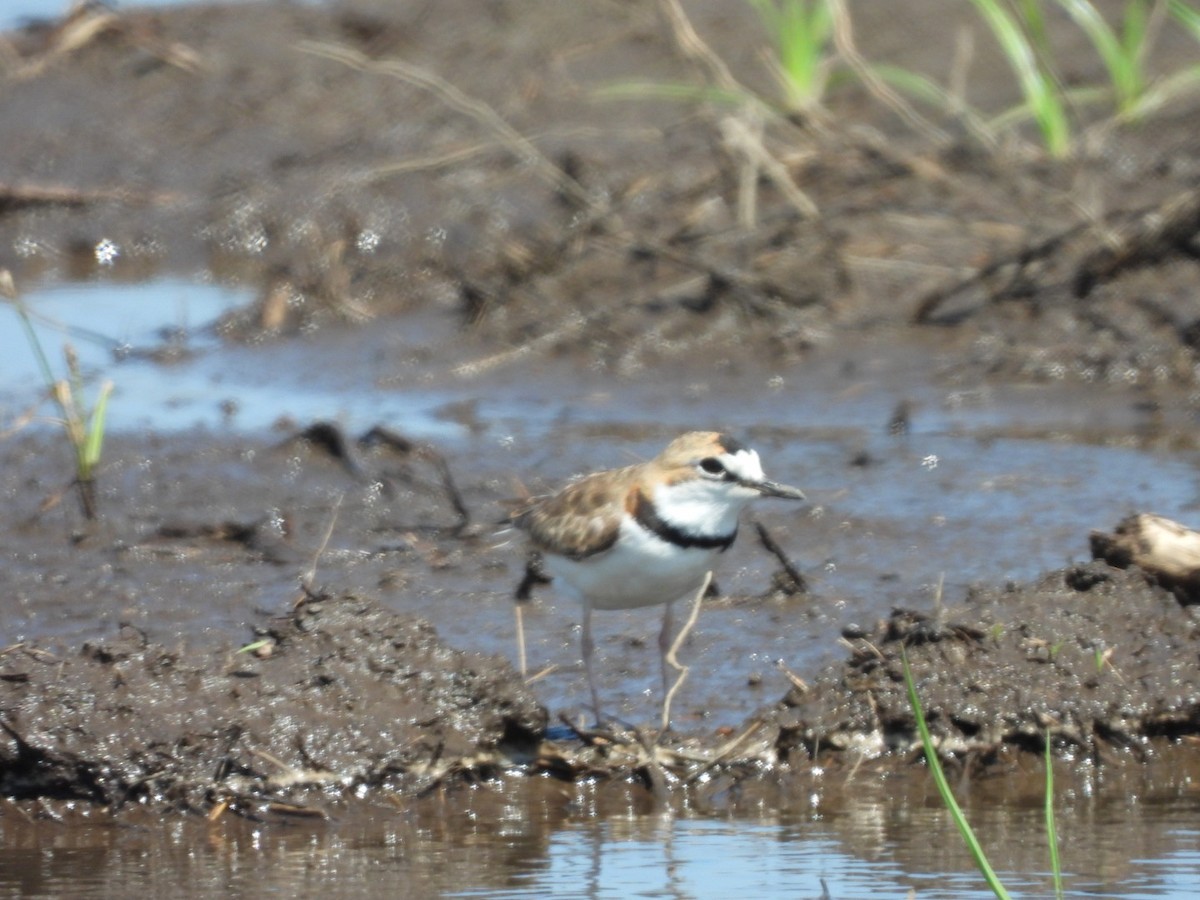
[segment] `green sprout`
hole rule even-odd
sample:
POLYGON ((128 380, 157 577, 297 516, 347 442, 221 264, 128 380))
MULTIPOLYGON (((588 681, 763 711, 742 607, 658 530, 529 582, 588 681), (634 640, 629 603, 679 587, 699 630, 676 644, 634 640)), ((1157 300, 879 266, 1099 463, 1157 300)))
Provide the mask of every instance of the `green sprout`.
POLYGON ((1044 763, 1045 767, 1045 793, 1044 814, 1051 867, 1055 890, 1055 897, 1059 900, 1064 896, 1061 863, 1059 852, 1053 803, 1054 787, 1052 744, 1048 728, 1045 734, 1044 763))
POLYGON ((1148 50, 1149 16, 1147 0, 1132 0, 1127 4, 1122 25, 1119 31, 1110 26, 1089 0, 1056 0, 1090 39, 1107 70, 1118 116, 1129 117, 1135 116, 1146 90, 1147 79, 1143 69, 1148 50))
MULTIPOLYGON (((1200 86, 1200 65, 1192 65, 1168 75, 1148 87, 1138 108, 1138 112, 1143 115, 1147 112, 1163 105, 1178 95, 1195 90, 1200 86)), ((1169 15, 1187 32, 1196 40, 1200 42, 1200 12, 1182 0, 1169 0, 1167 7, 1169 15)))
POLYGON ((830 48, 833 32, 833 14, 826 0, 750 0, 774 42, 778 75, 785 91, 787 108, 798 111, 805 111, 819 105, 828 82, 831 61, 830 48))
POLYGON ((101 459, 108 401, 114 384, 108 380, 101 384, 93 407, 89 410, 82 404, 83 378, 77 355, 69 343, 63 348, 69 378, 55 379, 47 357, 31 321, 30 313, 16 292, 9 273, 4 271, 0 292, 12 301, 24 328, 27 339, 35 354, 47 389, 61 412, 61 423, 75 458, 75 484, 83 514, 89 521, 98 518, 95 477, 101 459))
POLYGON ((1183 0, 1168 0, 1168 8, 1170 15, 1174 18, 1200 42, 1200 12, 1195 9, 1183 0))
MULTIPOLYGON (((993 869, 951 790, 929 731, 906 654, 902 648, 901 653, 903 672, 909 703, 914 715, 927 763, 944 805, 951 815, 979 871, 996 897, 1005 900, 1010 896, 993 869)), ((1064 897, 1061 860, 1059 852, 1054 810, 1054 782, 1051 735, 1047 729, 1044 742, 1045 788, 1044 815, 1051 869, 1057 899, 1064 897)))

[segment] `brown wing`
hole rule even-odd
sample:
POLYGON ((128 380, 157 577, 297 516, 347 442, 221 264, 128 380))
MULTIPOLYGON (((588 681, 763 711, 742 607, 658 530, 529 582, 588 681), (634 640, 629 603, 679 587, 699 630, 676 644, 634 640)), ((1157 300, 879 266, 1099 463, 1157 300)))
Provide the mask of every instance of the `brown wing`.
POLYGON ((512 516, 511 521, 517 527, 527 532, 536 549, 577 560, 586 558, 605 551, 612 547, 618 537, 625 496, 634 477, 634 466, 624 469, 587 476, 551 496, 536 499, 512 516))

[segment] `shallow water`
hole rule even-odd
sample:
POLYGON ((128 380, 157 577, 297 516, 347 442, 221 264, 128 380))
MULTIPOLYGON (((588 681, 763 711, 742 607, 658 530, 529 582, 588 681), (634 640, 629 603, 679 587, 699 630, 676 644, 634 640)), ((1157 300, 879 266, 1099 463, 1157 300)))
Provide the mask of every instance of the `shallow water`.
MULTIPOLYGON (((867 785, 826 805, 816 789, 810 804, 756 813, 750 808, 613 813, 629 799, 623 785, 582 785, 575 796, 567 786, 545 781, 515 789, 502 783, 483 784, 401 804, 334 807, 328 821, 277 819, 256 823, 228 816, 212 824, 181 816, 162 821, 82 822, 26 821, 7 810, 1 818, 0 894, 7 896, 127 896, 131 890, 186 897, 256 893, 290 896, 361 897, 428 896, 516 898, 555 897, 823 897, 837 898, 905 897, 911 888, 919 898, 981 898, 991 896, 972 866, 948 817, 932 795, 888 795, 867 785)), ((1067 897, 1184 898, 1200 890, 1194 792, 1127 806, 1107 800, 1078 798, 1065 789, 1057 812, 1067 897)), ((967 810, 998 874, 1014 896, 1052 896, 1040 805, 967 801, 967 810)))
MULTIPOLYGON (((593 375, 566 361, 497 367, 472 377, 459 367, 480 355, 447 318, 433 315, 243 347, 222 345, 210 326, 245 293, 166 280, 148 285, 93 284, 32 291, 24 299, 37 315, 70 325, 41 332, 49 352, 66 338, 80 348, 91 383, 107 377, 117 382, 110 413, 114 433, 151 432, 165 439, 199 424, 220 439, 261 435, 279 421, 337 420, 353 433, 379 422, 436 442, 457 464, 518 473, 540 490, 580 471, 652 456, 673 432, 716 424, 748 433, 773 477, 805 488, 808 505, 762 504, 759 511, 814 583, 812 596, 783 601, 752 599, 765 589, 771 561, 745 536, 723 562, 717 578, 728 598, 708 605, 681 657, 694 667, 676 705, 679 724, 691 730, 731 726, 787 689, 776 661, 805 674, 841 651, 837 634, 850 622, 871 622, 899 603, 928 609, 939 587, 951 607, 970 583, 1025 579, 1087 555, 1087 533, 1140 509, 1194 522, 1200 499, 1198 453, 1132 397, 1094 396, 1078 388, 946 387, 928 374, 938 346, 867 340, 788 372, 678 366, 670 381, 593 375), (910 429, 896 437, 885 426, 900 400, 912 405, 910 429), (154 359, 165 343, 182 350, 167 364, 154 359)), ((739 798, 635 815, 621 785, 585 785, 577 797, 558 784, 482 785, 403 807, 338 808, 329 823, 277 819, 257 825, 228 817, 211 827, 187 817, 136 823, 31 821, 13 807, 0 807, 0 894, 29 896, 122 895, 141 889, 189 896, 257 891, 338 896, 446 895, 451 896, 821 896, 822 878, 833 898, 884 896, 987 897, 933 793, 897 799, 867 779, 859 792, 815 784, 809 801, 739 798)), ((1070 896, 1185 897, 1200 891, 1196 788, 1188 773, 1115 795, 1096 779, 1063 788, 1060 824, 1070 896)), ((72 620, 27 605, 7 618, 6 630, 73 641, 136 614, 150 630, 240 642, 250 609, 276 607, 295 578, 290 569, 257 586, 240 584, 227 603, 213 568, 214 603, 194 607, 103 610, 104 585, 72 620)), ((429 591, 382 592, 386 601, 430 619, 452 646, 512 656, 511 576, 467 565, 440 575, 429 591)), ((597 617, 602 690, 617 715, 651 721, 659 701, 654 611, 597 617)), ((999 799, 969 809, 1003 879, 1019 894, 1049 893, 1038 803, 999 799)), ((535 690, 552 711, 576 711, 584 703, 575 611, 545 591, 526 616, 531 667, 558 666, 535 690)), ((0 320, 0 343, 18 349, 0 363, 0 406, 11 414, 30 405, 42 382, 14 314, 6 310, 0 320)), ((333 576, 379 592, 380 568, 335 536, 326 556, 333 576)))
MULTIPOLYGON (((69 376, 64 351, 69 346, 78 360, 85 387, 80 402, 90 407, 100 384, 109 379, 115 384, 106 419, 111 431, 140 428, 175 429, 218 419, 220 406, 213 402, 210 380, 202 370, 201 358, 218 347, 212 325, 221 314, 250 300, 249 292, 171 278, 146 284, 94 283, 58 284, 25 293, 22 299, 39 346, 55 380, 69 376)), ((11 415, 27 409, 40 394, 46 394, 46 379, 38 358, 39 347, 31 343, 15 307, 8 303, 0 312, 0 344, 8 349, 0 359, 0 409, 11 415)), ((49 402, 40 410, 49 415, 49 402)))
MULTIPOLYGON (((279 421, 338 420, 348 425, 381 421, 400 421, 417 434, 442 437, 454 431, 432 414, 449 398, 431 391, 372 392, 373 364, 358 357, 354 339, 347 335, 342 346, 324 353, 342 364, 313 367, 311 347, 304 341, 280 341, 266 347, 224 346, 214 332, 221 315, 252 300, 248 290, 175 279, 136 284, 108 282, 54 285, 29 291, 22 295, 55 378, 66 377, 62 348, 69 344, 79 357, 87 386, 85 403, 104 379, 115 383, 107 414, 109 431, 150 430, 161 433, 198 427, 263 432, 279 421)), ((14 308, 0 309, 0 345, 12 349, 0 359, 0 409, 12 415, 28 408, 44 387, 44 376, 14 308)), ((379 353, 401 352, 406 344, 421 344, 426 335, 410 326, 379 353)))

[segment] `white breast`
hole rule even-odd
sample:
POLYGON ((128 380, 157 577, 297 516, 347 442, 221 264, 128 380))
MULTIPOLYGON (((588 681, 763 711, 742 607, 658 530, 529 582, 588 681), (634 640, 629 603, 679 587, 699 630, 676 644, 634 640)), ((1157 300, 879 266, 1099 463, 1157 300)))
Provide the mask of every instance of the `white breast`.
POLYGON ((546 568, 560 586, 576 594, 578 600, 587 600, 596 609, 625 609, 668 603, 697 591, 705 574, 716 563, 717 549, 683 548, 662 540, 627 517, 622 524, 619 539, 612 549, 602 554, 577 561, 549 555, 545 559, 546 568))

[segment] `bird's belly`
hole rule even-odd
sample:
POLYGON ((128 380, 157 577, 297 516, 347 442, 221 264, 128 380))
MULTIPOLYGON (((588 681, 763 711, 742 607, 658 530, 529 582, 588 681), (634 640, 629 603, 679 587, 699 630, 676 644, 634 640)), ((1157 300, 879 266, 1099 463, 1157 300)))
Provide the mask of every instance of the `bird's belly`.
POLYGON ((700 548, 683 549, 658 541, 659 546, 619 544, 610 551, 598 556, 575 561, 560 557, 547 557, 546 569, 559 582, 598 609, 626 609, 668 603, 698 590, 705 574, 715 563, 716 550, 700 548))

